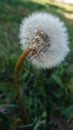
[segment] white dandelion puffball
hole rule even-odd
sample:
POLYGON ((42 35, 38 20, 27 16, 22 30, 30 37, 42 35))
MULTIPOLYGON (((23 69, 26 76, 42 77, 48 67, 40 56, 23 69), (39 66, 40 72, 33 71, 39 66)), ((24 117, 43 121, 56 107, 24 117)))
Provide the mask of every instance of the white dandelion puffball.
POLYGON ((64 24, 57 16, 52 16, 54 15, 43 12, 36 12, 38 13, 34 13, 26 18, 24 18, 20 26, 20 33, 19 31, 20 43, 23 51, 25 49, 30 45, 36 43, 37 47, 38 48, 36 52, 34 51, 29 55, 30 61, 31 61, 34 66, 35 64, 37 68, 51 68, 56 66, 60 64, 65 58, 69 51, 68 42, 68 35, 67 30, 64 24))

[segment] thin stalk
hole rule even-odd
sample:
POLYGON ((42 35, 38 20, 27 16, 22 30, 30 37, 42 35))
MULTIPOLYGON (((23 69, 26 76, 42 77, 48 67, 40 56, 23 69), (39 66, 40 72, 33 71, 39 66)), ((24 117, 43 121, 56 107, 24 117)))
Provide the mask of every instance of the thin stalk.
POLYGON ((20 110, 23 116, 24 121, 28 124, 31 123, 30 121, 27 113, 23 102, 22 95, 21 97, 19 86, 18 81, 17 77, 18 79, 18 75, 20 68, 21 65, 26 56, 28 55, 30 51, 34 50, 35 46, 33 43, 33 45, 27 48, 26 49, 24 52, 23 51, 19 58, 16 64, 14 71, 14 83, 16 94, 18 105, 19 103, 20 110))

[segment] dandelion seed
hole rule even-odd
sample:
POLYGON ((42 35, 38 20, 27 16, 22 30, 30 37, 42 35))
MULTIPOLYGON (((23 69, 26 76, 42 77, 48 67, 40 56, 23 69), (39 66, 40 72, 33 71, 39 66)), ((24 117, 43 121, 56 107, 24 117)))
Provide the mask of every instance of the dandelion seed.
POLYGON ((36 65, 36 67, 41 68, 51 68, 56 66, 60 64, 65 58, 69 51, 68 43, 69 43, 68 39, 68 35, 67 30, 64 24, 58 17, 54 16, 51 14, 39 12, 38 13, 34 13, 26 18, 24 18, 20 26, 20 34, 19 32, 20 42, 22 50, 24 50, 29 46, 32 44, 36 44, 36 49, 31 52, 28 56, 33 65, 36 65))

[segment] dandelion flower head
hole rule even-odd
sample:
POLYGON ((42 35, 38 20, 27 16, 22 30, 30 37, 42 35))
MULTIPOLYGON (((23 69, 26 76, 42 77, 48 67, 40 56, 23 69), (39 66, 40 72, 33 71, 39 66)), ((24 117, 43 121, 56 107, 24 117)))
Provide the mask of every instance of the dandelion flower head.
POLYGON ((56 66, 60 64, 65 58, 69 51, 68 43, 69 43, 68 39, 68 35, 67 30, 63 22, 64 21, 61 21, 59 17, 55 16, 54 15, 43 12, 36 12, 38 13, 34 13, 23 19, 21 24, 20 27, 19 38, 20 36, 20 42, 22 50, 26 49, 29 45, 36 43, 38 50, 37 48, 37 52, 33 51, 33 52, 29 54, 30 61, 31 61, 33 65, 36 65, 36 67, 41 68, 51 68, 56 66))

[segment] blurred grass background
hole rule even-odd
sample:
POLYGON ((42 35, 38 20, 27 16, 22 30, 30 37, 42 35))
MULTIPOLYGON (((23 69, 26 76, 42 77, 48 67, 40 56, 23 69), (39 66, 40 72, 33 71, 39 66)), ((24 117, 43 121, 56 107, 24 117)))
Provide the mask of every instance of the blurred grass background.
POLYGON ((34 129, 35 130, 46 130, 46 125, 45 121, 46 115, 46 110, 45 112, 47 99, 48 98, 48 104, 50 113, 49 116, 49 130, 73 130, 73 5, 55 2, 53 0, 5 0, 0 0, 0 130, 5 130, 5 129, 9 130, 14 129, 14 127, 11 119, 9 114, 13 114, 15 118, 15 120, 17 124, 18 129, 22 129, 26 127, 22 120, 21 114, 20 114, 18 106, 16 103, 15 96, 13 81, 13 73, 16 62, 19 56, 22 51, 20 47, 18 35, 19 31, 19 28, 22 18, 30 14, 35 11, 45 11, 49 13, 51 13, 60 17, 60 19, 64 21, 66 26, 67 26, 70 40, 70 52, 65 61, 56 68, 55 68, 49 71, 50 70, 36 70, 31 64, 27 58, 26 59, 23 64, 20 72, 19 77, 20 90, 28 112, 31 120, 31 122, 35 122, 34 129), (47 93, 48 91, 48 96, 47 98, 45 93, 44 91, 48 88, 47 93), (50 71, 51 71, 51 75, 50 76, 50 71))

